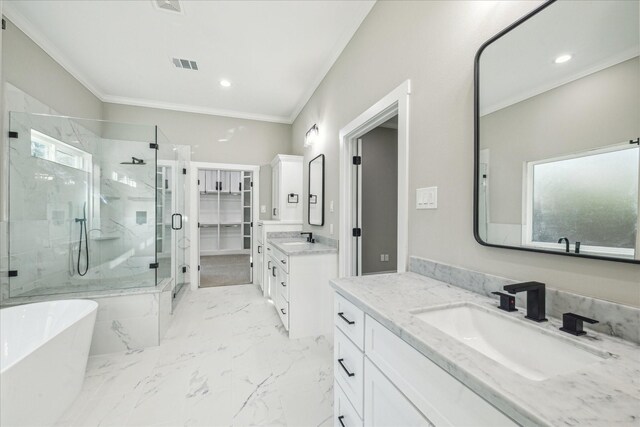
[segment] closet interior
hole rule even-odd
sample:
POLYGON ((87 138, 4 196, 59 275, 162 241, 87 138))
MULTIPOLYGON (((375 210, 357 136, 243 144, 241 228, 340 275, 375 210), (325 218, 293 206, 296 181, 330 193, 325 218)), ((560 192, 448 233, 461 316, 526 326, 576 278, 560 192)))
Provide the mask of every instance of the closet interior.
POLYGON ((198 169, 199 201, 199 217, 198 221, 200 245, 200 287, 220 286, 252 283, 252 261, 251 257, 252 237, 252 193, 253 187, 251 171, 211 169, 198 169))

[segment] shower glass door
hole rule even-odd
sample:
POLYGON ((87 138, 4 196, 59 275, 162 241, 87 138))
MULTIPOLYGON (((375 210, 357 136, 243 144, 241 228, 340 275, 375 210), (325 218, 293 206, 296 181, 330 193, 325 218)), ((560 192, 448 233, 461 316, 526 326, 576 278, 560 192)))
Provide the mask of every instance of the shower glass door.
POLYGON ((155 142, 155 126, 138 126, 63 117, 10 112, 9 126, 9 298, 85 292, 106 291, 122 288, 155 286, 155 197, 154 186, 156 154, 149 144, 155 142))

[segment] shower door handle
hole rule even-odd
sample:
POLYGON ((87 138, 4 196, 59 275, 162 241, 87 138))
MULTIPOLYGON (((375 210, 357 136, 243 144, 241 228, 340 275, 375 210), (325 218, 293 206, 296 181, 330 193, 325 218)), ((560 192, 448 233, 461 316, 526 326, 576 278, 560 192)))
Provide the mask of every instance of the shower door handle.
POLYGON ((174 230, 178 230, 182 229, 183 225, 182 215, 177 213, 172 215, 172 229, 174 230), (176 227, 176 222, 175 220, 177 216, 179 219, 179 226, 176 227))

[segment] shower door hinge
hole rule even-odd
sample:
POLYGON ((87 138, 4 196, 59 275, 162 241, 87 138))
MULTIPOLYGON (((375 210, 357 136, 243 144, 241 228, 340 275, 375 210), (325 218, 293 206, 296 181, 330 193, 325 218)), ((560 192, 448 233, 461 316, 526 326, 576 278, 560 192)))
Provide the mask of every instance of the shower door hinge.
POLYGON ((640 138, 635 139, 637 140, 629 140, 629 144, 635 144, 640 146, 640 138))
POLYGON ((253 182, 250 182, 250 187, 253 188, 253 182))
POLYGON ((187 272, 187 267, 185 266, 182 267, 182 272, 185 273, 187 272))
POLYGON ((361 165, 362 163, 362 157, 360 156, 353 156, 353 165, 361 165))
POLYGON ((6 23, 5 19, 2 19, 2 30, 5 30, 6 28, 6 23))
POLYGON ((198 271, 202 270, 201 269, 201 267, 199 264, 198 266, 198 271))
POLYGON ((253 262, 251 262, 250 265, 250 267, 253 267, 253 262))
POLYGON ((354 238, 355 237, 360 237, 362 236, 362 232, 361 228, 353 228, 352 233, 354 238))
POLYGON ((159 263, 157 262, 155 263, 150 263, 149 266, 150 269, 157 269, 159 267, 159 263))
POLYGON ((183 175, 186 175, 187 174, 187 170, 188 169, 184 168, 182 170, 183 175))
POLYGON ((158 150, 159 149, 159 145, 156 143, 150 143, 149 146, 149 148, 158 150))
POLYGON ((18 275, 18 270, 9 270, 8 273, 8 277, 17 277, 18 275))
POLYGON ((8 136, 9 134, 9 138, 18 138, 19 136, 18 132, 14 131, 9 131, 8 136))
POLYGON ((253 227, 253 222, 250 222, 250 227, 253 227))

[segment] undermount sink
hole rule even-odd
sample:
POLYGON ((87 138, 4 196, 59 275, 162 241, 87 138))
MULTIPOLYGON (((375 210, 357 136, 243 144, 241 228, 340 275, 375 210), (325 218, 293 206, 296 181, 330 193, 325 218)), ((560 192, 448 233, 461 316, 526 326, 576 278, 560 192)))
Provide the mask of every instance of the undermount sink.
POLYGON ((497 362, 506 368, 528 379, 539 381, 574 371, 603 360, 608 357, 608 353, 592 348, 569 342, 569 337, 565 340, 534 325, 528 325, 526 320, 520 320, 482 306, 471 303, 460 303, 411 312, 415 317, 497 362))
POLYGON ((292 246, 307 245, 311 243, 304 241, 294 241, 292 242, 288 242, 280 243, 280 245, 287 246, 292 246))

